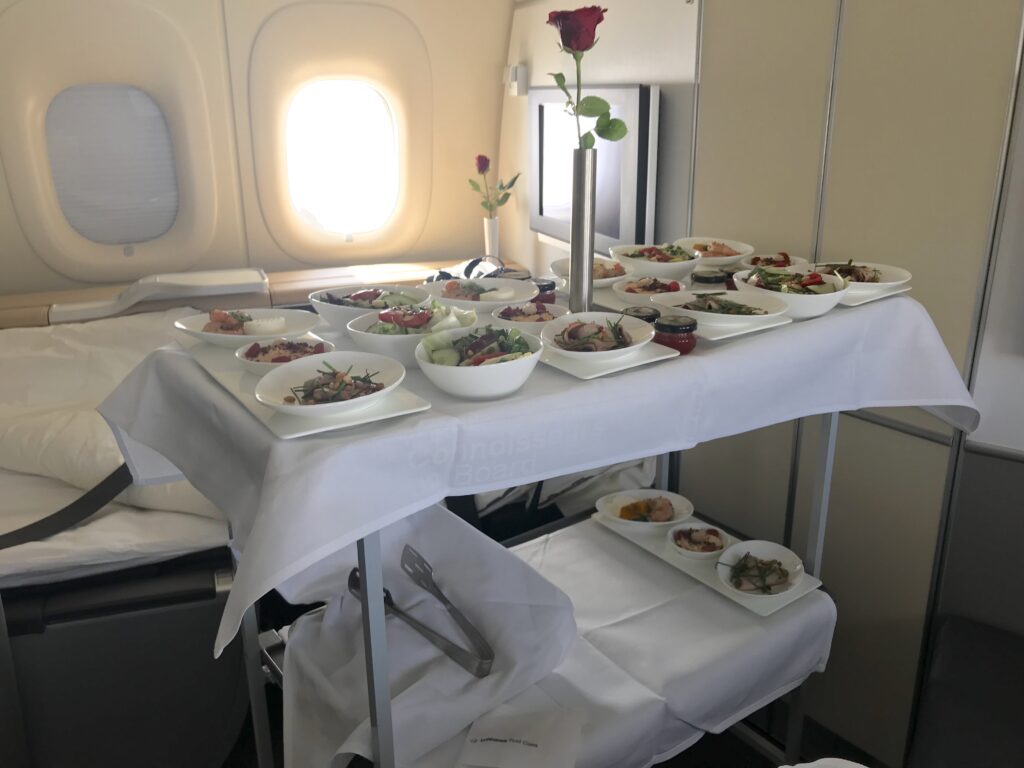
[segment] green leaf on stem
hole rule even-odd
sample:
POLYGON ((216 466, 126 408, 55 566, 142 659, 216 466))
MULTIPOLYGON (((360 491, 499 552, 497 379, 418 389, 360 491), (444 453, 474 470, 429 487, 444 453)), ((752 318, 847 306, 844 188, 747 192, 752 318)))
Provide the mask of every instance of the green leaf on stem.
POLYGON ((566 80, 563 73, 549 73, 555 81, 556 85, 566 96, 571 102, 572 96, 566 86, 566 80))
POLYGON ((508 182, 508 183, 504 185, 503 189, 507 190, 511 190, 522 173, 516 173, 508 182))
POLYGON ((595 144, 595 138, 592 132, 589 131, 581 136, 581 148, 586 149, 590 149, 594 148, 595 144))
POLYGON ((600 137, 608 141, 619 141, 627 135, 628 131, 626 124, 620 119, 616 118, 611 118, 604 126, 598 125, 595 129, 600 137))
POLYGON ((489 212, 493 212, 494 208, 494 204, 489 202, 485 200, 480 203, 483 208, 489 212))
POLYGON ((502 206, 507 202, 510 197, 510 193, 505 191, 498 199, 496 203, 497 206, 502 206))
POLYGON ((607 101, 599 97, 590 95, 582 98, 578 106, 580 115, 588 117, 597 117, 610 112, 610 106, 607 101))
POLYGON ((479 183, 472 179, 469 179, 469 184, 474 191, 478 192, 482 192, 479 183))

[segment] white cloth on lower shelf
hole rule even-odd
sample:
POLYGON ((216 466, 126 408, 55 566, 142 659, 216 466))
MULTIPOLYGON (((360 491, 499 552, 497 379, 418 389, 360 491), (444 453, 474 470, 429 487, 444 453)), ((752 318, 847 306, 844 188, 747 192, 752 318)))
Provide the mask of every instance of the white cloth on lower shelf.
MULTIPOLYGON (((384 580, 399 607, 463 647, 472 648, 440 603, 417 585, 399 568, 402 547, 411 543, 431 564, 439 587, 482 633, 496 652, 491 675, 478 680, 395 616, 386 619, 396 753, 400 766, 418 765, 421 757, 470 725, 475 719, 542 679, 560 663, 577 636, 570 600, 564 594, 518 558, 441 507, 434 506, 389 527, 381 533, 384 580)), ((285 659, 285 745, 287 766, 325 768, 336 752, 341 756, 333 764, 344 765, 352 754, 371 755, 360 602, 345 591, 348 572, 357 564, 354 547, 333 557, 317 568, 318 578, 307 580, 300 594, 304 600, 328 599, 327 609, 303 617, 290 628, 285 659)))

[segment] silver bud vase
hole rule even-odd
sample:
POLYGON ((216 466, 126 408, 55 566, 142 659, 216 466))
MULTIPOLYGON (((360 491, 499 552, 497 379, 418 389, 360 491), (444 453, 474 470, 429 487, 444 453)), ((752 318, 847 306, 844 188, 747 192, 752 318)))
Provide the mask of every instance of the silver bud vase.
POLYGON ((569 306, 571 312, 585 312, 591 309, 593 288, 592 275, 595 231, 596 169, 596 149, 574 149, 573 154, 572 208, 570 231, 570 293, 569 306))

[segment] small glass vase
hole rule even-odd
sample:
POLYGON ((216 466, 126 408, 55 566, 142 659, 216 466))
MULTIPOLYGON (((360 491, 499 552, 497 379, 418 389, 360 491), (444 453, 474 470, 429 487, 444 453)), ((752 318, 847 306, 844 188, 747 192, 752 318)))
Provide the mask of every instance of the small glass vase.
POLYGON ((484 234, 484 252, 486 256, 500 260, 499 249, 499 219, 496 217, 485 217, 483 220, 484 234))
POLYGON ((572 205, 570 231, 570 290, 569 307, 572 312, 585 312, 591 309, 593 288, 592 274, 595 231, 594 233, 596 188, 596 149, 574 149, 573 155, 572 205))

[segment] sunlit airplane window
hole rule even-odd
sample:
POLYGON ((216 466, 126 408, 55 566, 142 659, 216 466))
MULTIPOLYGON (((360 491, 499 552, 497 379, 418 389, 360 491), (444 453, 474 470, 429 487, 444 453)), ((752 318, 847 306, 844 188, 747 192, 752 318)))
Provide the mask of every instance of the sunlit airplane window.
POLYGON ((47 148, 58 201, 69 224, 87 239, 104 244, 140 243, 162 236, 174 223, 178 210, 178 191, 173 145, 163 112, 150 96, 136 87, 118 84, 91 84, 71 87, 58 94, 48 107, 45 124, 47 148))
POLYGON ((287 113, 286 132, 286 155, 290 198, 297 211, 314 226, 333 233, 349 236, 378 230, 386 224, 396 209, 400 187, 399 151, 394 118, 388 103, 379 91, 367 83, 353 80, 323 80, 304 86, 294 98, 287 113))

